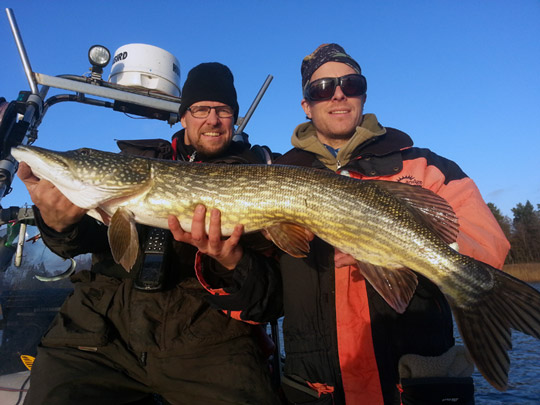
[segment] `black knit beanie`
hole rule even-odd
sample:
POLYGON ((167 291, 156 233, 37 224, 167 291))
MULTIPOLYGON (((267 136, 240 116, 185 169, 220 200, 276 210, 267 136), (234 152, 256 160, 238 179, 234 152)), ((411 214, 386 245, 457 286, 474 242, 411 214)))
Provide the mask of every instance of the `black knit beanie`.
POLYGON ((221 102, 231 107, 234 111, 234 117, 235 123, 238 117, 239 109, 237 98, 237 94, 234 85, 234 79, 232 73, 228 67, 220 63, 214 62, 203 63, 191 69, 184 83, 181 96, 181 104, 179 110, 180 118, 184 115, 189 107, 193 104, 200 101, 214 101, 221 102))

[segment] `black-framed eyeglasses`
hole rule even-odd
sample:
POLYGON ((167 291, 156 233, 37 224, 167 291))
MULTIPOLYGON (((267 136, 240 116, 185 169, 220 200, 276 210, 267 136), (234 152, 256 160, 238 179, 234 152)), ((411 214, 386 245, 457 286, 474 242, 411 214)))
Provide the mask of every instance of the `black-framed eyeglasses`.
POLYGON ((211 110, 214 109, 216 113, 219 118, 229 118, 233 116, 234 112, 232 108, 228 106, 192 106, 186 109, 190 111, 190 112, 194 118, 207 118, 209 115, 211 110))
POLYGON ((319 101, 328 100, 332 98, 338 85, 347 97, 357 97, 365 94, 367 90, 367 83, 364 76, 357 74, 351 74, 343 76, 323 78, 316 80, 307 84, 304 90, 304 99, 311 101, 319 101))

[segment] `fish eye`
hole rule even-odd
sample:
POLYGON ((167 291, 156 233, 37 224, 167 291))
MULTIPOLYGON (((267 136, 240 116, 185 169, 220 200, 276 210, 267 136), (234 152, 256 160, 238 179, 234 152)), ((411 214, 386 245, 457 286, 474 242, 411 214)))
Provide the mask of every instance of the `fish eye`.
POLYGON ((81 148, 77 150, 78 155, 87 156, 91 154, 91 150, 88 148, 81 148))

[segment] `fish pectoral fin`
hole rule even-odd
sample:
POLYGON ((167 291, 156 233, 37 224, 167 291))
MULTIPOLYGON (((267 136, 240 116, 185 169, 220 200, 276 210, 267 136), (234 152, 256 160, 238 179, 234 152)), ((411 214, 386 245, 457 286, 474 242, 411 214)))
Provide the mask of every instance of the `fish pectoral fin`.
POLYGON ((133 216, 133 214, 128 210, 120 207, 112 216, 108 230, 108 235, 111 251, 115 262, 120 264, 129 272, 132 268, 138 256, 139 248, 138 234, 133 216))
POLYGON ((362 274, 389 305, 398 313, 404 313, 416 289, 418 282, 417 276, 412 270, 403 267, 399 268, 390 268, 379 266, 364 262, 358 262, 359 269, 362 274))
POLYGON ((310 238, 309 238, 305 228, 297 224, 284 222, 265 228, 273 243, 285 252, 294 257, 306 257, 307 253, 309 253, 310 248, 309 244, 310 238))

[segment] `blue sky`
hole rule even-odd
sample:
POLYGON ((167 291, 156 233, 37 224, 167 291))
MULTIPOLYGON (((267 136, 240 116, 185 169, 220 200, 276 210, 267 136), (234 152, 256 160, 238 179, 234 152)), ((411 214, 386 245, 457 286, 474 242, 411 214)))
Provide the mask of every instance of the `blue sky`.
MULTIPOLYGON (((190 68, 202 62, 217 61, 227 64, 234 73, 240 106, 240 115, 244 115, 267 75, 272 74, 274 79, 246 129, 252 143, 269 145, 274 151, 283 152, 290 148, 290 137, 296 125, 306 120, 301 108, 300 65, 302 58, 322 43, 338 42, 359 62, 368 81, 366 112, 375 113, 383 125, 400 129, 410 134, 418 147, 425 147, 457 162, 466 173, 475 180, 486 202, 494 202, 507 216, 518 202, 540 204, 540 102, 540 0, 415 0, 287 1, 283 0, 205 1, 15 1, 2 1, 0 13, 0 42, 3 55, 0 61, 0 95, 10 100, 29 88, 8 23, 5 7, 13 9, 34 71, 53 76, 61 74, 85 74, 88 70, 87 49, 98 42, 113 52, 123 44, 146 43, 166 49, 180 59, 182 84, 190 68)), ((165 122, 131 118, 108 109, 73 103, 60 103, 49 109, 40 128, 36 145, 59 150, 87 147, 116 151, 115 139, 168 138, 181 127, 179 123, 171 128, 165 122)), ((16 178, 13 192, 2 199, 2 207, 31 203, 24 187, 16 178)), ((104 70, 108 78, 110 66, 104 70)))

